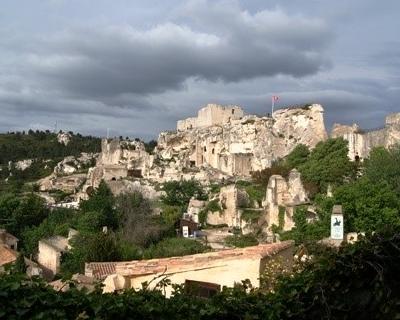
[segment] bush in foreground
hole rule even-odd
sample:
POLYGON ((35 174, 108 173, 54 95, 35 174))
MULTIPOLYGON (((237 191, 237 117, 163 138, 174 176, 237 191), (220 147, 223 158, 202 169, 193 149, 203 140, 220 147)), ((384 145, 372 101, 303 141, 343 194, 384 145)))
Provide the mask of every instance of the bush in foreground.
POLYGON ((329 251, 317 258, 302 271, 291 277, 285 277, 280 280, 274 292, 268 293, 259 289, 252 289, 246 282, 232 289, 226 289, 207 300, 194 297, 184 293, 183 287, 177 287, 174 295, 169 299, 164 298, 160 290, 151 291, 143 290, 136 292, 132 290, 111 294, 101 294, 99 289, 90 294, 73 288, 67 292, 57 292, 37 280, 28 280, 22 276, 13 274, 0 277, 0 318, 9 319, 128 319, 397 319, 400 312, 400 232, 386 232, 368 236, 357 244, 344 247, 337 252, 329 251))

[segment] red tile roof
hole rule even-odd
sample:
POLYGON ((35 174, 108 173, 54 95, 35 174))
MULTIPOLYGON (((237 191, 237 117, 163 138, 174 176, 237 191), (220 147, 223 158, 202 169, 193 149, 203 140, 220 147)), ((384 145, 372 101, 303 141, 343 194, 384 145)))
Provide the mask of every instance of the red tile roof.
POLYGON ((93 263, 87 263, 85 267, 85 274, 95 277, 99 279, 104 278, 108 275, 115 273, 126 276, 136 276, 164 272, 168 269, 169 271, 178 269, 182 270, 195 267, 198 268, 205 267, 211 263, 219 261, 246 258, 263 258, 274 255, 294 245, 292 240, 283 242, 270 244, 262 244, 257 246, 224 250, 185 256, 145 260, 138 260, 123 262, 93 263))
POLYGON ((103 279, 107 277, 107 276, 111 274, 115 274, 116 272, 115 265, 116 267, 116 262, 92 262, 90 263, 85 263, 85 274, 86 276, 93 277, 97 279, 103 279))
POLYGON ((19 253, 3 245, 0 245, 0 266, 13 262, 17 259, 19 253))

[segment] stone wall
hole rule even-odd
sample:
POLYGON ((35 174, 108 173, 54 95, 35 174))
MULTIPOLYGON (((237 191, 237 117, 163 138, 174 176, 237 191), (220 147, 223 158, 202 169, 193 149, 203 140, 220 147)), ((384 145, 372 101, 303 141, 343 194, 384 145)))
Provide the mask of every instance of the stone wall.
POLYGON ((267 213, 266 218, 269 229, 273 225, 279 226, 280 224, 279 218, 280 210, 283 210, 284 218, 282 227, 284 231, 292 229, 294 225, 293 218, 294 211, 296 206, 304 204, 308 202, 307 194, 302 184, 300 174, 295 168, 290 173, 287 180, 279 175, 274 175, 270 177, 266 192, 266 198, 263 204, 267 213))
POLYGON ((363 131, 356 123, 351 126, 346 125, 334 124, 331 134, 332 138, 342 137, 348 141, 349 152, 348 155, 351 160, 367 158, 371 150, 375 147, 381 146, 388 148, 400 142, 400 113, 394 113, 386 117, 385 124, 383 128, 370 131, 363 131))
POLYGON ((55 236, 48 239, 40 240, 38 244, 38 262, 42 268, 43 266, 44 276, 48 279, 52 279, 55 274, 59 273, 60 269, 61 261, 61 254, 68 249, 68 239, 60 236, 55 236))
MULTIPOLYGON (((257 246, 240 249, 233 249, 207 253, 178 257, 126 262, 116 262, 113 266, 115 270, 115 274, 110 274, 105 280, 104 292, 112 292, 117 289, 129 287, 136 289, 141 289, 143 281, 149 283, 149 289, 154 288, 158 283, 157 278, 161 279, 165 277, 170 280, 172 284, 185 284, 186 281, 195 281, 211 283, 220 286, 221 290, 223 286, 230 287, 234 287, 236 283, 241 283, 242 280, 248 279, 254 287, 260 286, 260 276, 270 262, 277 257, 281 257, 290 268, 293 260, 293 241, 287 241, 282 243, 270 244, 265 244, 257 246), (126 281, 115 276, 123 276, 126 281)), ((168 285, 165 289, 165 293, 168 298, 172 292, 172 287, 168 285)), ((86 268, 90 267, 91 263, 86 268)))
POLYGON ((221 188, 219 195, 219 202, 223 212, 209 212, 207 216, 207 224, 214 225, 218 225, 225 224, 231 227, 241 227, 240 212, 240 207, 245 207, 248 203, 248 195, 243 191, 239 189, 233 184, 221 188))
POLYGON ((188 118, 183 120, 178 121, 177 126, 177 131, 183 131, 190 130, 196 128, 205 127, 224 124, 234 120, 242 118, 244 114, 242 109, 237 106, 223 106, 215 104, 208 104, 199 110, 197 117, 188 118))

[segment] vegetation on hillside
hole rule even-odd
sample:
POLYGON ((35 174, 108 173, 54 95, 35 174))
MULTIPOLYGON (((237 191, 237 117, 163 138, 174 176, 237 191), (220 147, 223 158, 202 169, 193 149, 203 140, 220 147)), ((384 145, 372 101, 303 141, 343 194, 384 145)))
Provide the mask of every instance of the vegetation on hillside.
POLYGON ((48 131, 36 131, 30 130, 27 132, 15 132, 3 134, 0 134, 0 165, 7 165, 9 161, 14 161, 13 162, 26 159, 50 159, 63 158, 72 155, 76 156, 83 152, 100 152, 101 144, 101 138, 90 136, 83 136, 80 134, 74 134, 71 132, 71 141, 66 145, 57 141, 57 134, 48 131))
POLYGON ((0 192, 21 193, 34 190, 34 182, 51 174, 56 164, 67 156, 77 156, 84 152, 92 153, 99 152, 101 147, 100 138, 89 136, 84 136, 70 132, 71 138, 67 145, 58 142, 56 134, 49 131, 36 131, 30 130, 27 132, 13 132, 4 134, 0 134, 0 192), (31 165, 23 170, 16 168, 16 161, 31 160, 31 165))

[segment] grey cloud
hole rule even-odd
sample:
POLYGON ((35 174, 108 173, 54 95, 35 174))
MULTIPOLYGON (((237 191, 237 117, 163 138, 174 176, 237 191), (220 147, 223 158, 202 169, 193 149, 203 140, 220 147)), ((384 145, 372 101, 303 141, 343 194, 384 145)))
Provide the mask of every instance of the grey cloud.
POLYGON ((115 0, 112 5, 107 1, 58 1, 50 5, 51 0, 38 4, 23 0, 25 11, 20 17, 20 4, 10 0, 6 0, 1 10, 8 13, 0 23, 0 130, 26 129, 30 127, 51 129, 56 121, 63 124, 63 129, 104 135, 108 126, 115 135, 154 137, 160 130, 175 128, 175 120, 193 115, 201 105, 210 102, 242 105, 248 113, 264 114, 270 110, 270 94, 281 95, 280 106, 320 101, 325 106, 327 127, 334 122, 358 122, 363 128, 381 126, 385 114, 399 110, 400 86, 399 43, 396 38, 399 4, 397 0, 389 0, 385 6, 372 0, 341 1, 337 2, 293 0, 289 2, 256 0, 189 1, 179 0, 160 3, 161 7, 136 1, 115 0))
MULTIPOLYGON (((314 74, 329 65, 324 49, 330 38, 330 34, 322 22, 298 17, 293 18, 280 11, 263 11, 253 15, 238 9, 229 11, 224 25, 215 25, 215 31, 202 32, 192 27, 169 23, 157 26, 148 30, 139 30, 127 25, 110 27, 100 30, 90 29, 71 30, 61 35, 57 35, 58 40, 44 40, 29 61, 34 71, 47 86, 56 86, 68 91, 71 95, 97 97, 109 96, 127 93, 146 94, 181 89, 185 80, 192 77, 214 81, 221 80, 231 82, 258 77, 282 74, 298 77, 314 74)), ((220 7, 213 17, 217 20, 218 15, 223 15, 224 11, 220 7)))

